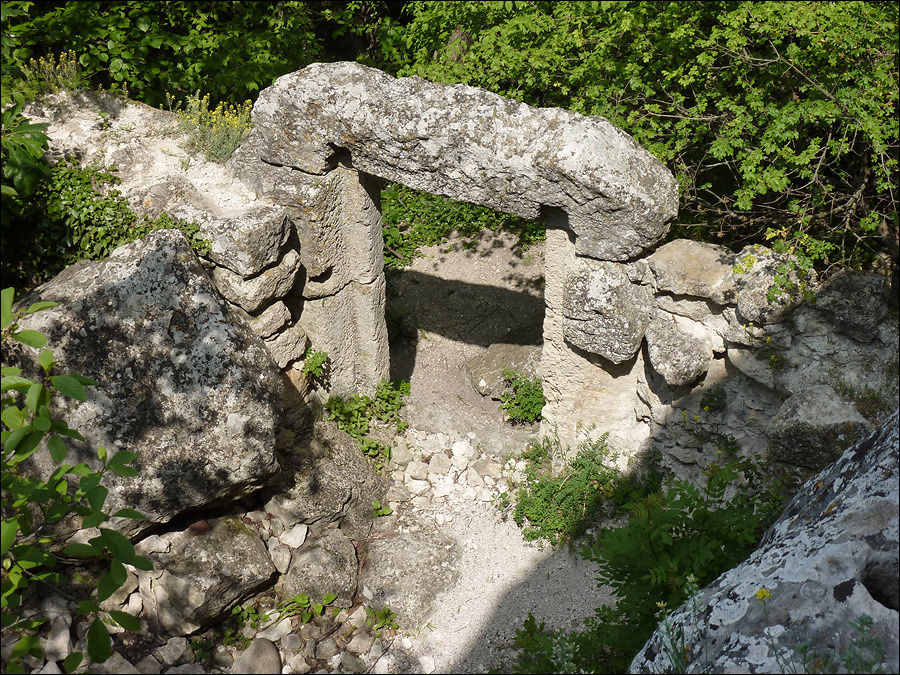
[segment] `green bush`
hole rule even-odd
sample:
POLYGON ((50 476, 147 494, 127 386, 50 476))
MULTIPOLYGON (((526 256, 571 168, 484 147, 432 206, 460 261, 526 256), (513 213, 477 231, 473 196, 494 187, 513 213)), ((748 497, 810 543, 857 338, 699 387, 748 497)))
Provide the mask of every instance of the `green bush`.
POLYGON ((201 98, 198 92, 188 98, 183 109, 179 109, 176 113, 179 129, 188 136, 190 149, 201 152, 208 161, 222 163, 226 161, 245 138, 251 127, 251 117, 252 105, 249 100, 237 106, 221 103, 211 111, 209 107, 209 93, 201 98))
POLYGON ((778 515, 782 503, 776 485, 768 483, 763 467, 747 460, 713 463, 706 473, 706 484, 702 490, 685 481, 675 481, 668 489, 648 494, 630 505, 631 516, 626 527, 607 530, 581 552, 584 557, 598 564, 598 584, 612 588, 617 598, 616 605, 597 608, 595 617, 586 621, 586 630, 553 635, 531 618, 518 633, 516 643, 521 648, 518 672, 580 672, 574 669, 560 670, 567 665, 559 662, 561 645, 567 646, 566 658, 585 672, 625 672, 631 660, 649 638, 657 625, 660 602, 671 612, 687 598, 687 591, 694 582, 702 587, 712 582, 718 575, 740 563, 754 548, 762 534, 778 515), (737 486, 737 494, 729 499, 724 496, 729 486, 737 486))
MULTIPOLYGON (((86 400, 85 388, 98 383, 83 376, 53 374, 55 364, 52 350, 44 349, 47 339, 37 330, 19 330, 20 318, 57 304, 39 301, 23 311, 13 311, 14 290, 6 287, 1 295, 3 356, 8 356, 11 340, 41 350, 38 360, 42 373, 39 380, 26 379, 18 367, 2 365, 2 414, 2 434, 2 489, 0 495, 2 510, 2 595, 0 606, 4 635, 20 636, 5 658, 9 658, 5 672, 24 672, 24 655, 39 657, 43 654, 37 633, 48 620, 40 615, 25 615, 22 601, 35 586, 45 586, 56 592, 65 592, 66 576, 61 570, 57 553, 62 545, 52 527, 73 515, 81 517, 80 529, 99 528, 99 534, 86 542, 71 544, 61 549, 62 556, 108 563, 108 569, 88 598, 79 603, 78 615, 96 615, 87 632, 87 654, 94 663, 103 663, 111 654, 112 645, 104 618, 130 631, 140 630, 138 619, 124 611, 101 612, 99 604, 111 596, 127 579, 126 563, 146 571, 154 568, 150 560, 137 555, 130 541, 117 531, 101 526, 112 517, 144 519, 139 512, 122 508, 112 515, 102 510, 109 490, 101 483, 108 472, 132 477, 138 473, 131 465, 137 455, 125 450, 110 456, 102 445, 96 453, 104 466, 95 472, 84 462, 74 465, 65 463, 68 452, 64 437, 84 441, 83 435, 52 415, 53 397, 58 394, 80 401, 86 400), (57 470, 43 480, 20 466, 37 452, 48 452, 57 470)), ((66 672, 72 672, 84 659, 80 651, 68 655, 63 664, 66 672)))
POLYGON ((602 115, 629 133, 675 172, 682 190, 678 224, 671 233, 740 247, 754 241, 799 255, 802 264, 821 268, 865 265, 892 246, 897 236, 898 97, 897 12, 889 2, 702 2, 411 2, 409 23, 400 30, 408 55, 401 73, 449 83, 462 82, 538 106, 560 106, 587 115, 602 115))
POLYGON ((500 394, 501 408, 513 424, 529 424, 540 420, 543 408, 546 402, 544 397, 540 379, 531 379, 520 373, 505 368, 503 376, 508 389, 500 394))

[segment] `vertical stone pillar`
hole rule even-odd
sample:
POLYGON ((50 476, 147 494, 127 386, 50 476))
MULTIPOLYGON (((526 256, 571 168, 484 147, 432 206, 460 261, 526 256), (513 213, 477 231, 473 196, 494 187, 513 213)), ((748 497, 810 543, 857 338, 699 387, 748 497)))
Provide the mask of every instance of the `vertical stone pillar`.
POLYGON ((637 396, 637 378, 644 368, 641 352, 630 361, 617 365, 605 362, 596 356, 572 347, 565 342, 563 309, 568 277, 576 261, 575 244, 565 230, 548 227, 545 248, 545 300, 544 339, 541 368, 544 392, 546 400, 541 427, 541 436, 557 435, 563 448, 568 447, 573 455, 579 443, 588 438, 595 440, 608 431, 612 431, 609 440, 611 446, 631 454, 648 438, 648 427, 639 420, 646 406, 637 396))
POLYGON ((303 291, 304 303, 300 320, 315 349, 328 352, 331 361, 330 391, 340 395, 359 393, 372 394, 380 381, 389 376, 389 350, 385 316, 385 279, 383 269, 383 249, 378 180, 344 166, 339 166, 322 177, 314 207, 308 210, 310 220, 298 228, 302 260, 308 275, 303 291))

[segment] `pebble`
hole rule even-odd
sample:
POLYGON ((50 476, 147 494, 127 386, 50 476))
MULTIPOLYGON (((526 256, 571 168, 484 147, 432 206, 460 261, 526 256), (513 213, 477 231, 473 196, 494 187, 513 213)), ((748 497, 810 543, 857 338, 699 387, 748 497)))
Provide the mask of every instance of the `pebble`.
POLYGON ((282 650, 285 652, 292 654, 298 651, 303 647, 304 640, 298 633, 289 633, 280 639, 279 643, 282 650))
POLYGON ((147 675, 157 675, 162 671, 161 663, 151 655, 147 655, 135 664, 135 668, 141 673, 147 675))
POLYGON ((276 623, 257 633, 256 637, 269 640, 276 642, 280 640, 291 632, 293 628, 291 618, 288 617, 276 623))
POLYGON ((468 460, 474 458, 474 450, 468 440, 461 440, 453 443, 451 450, 454 457, 458 456, 466 458, 468 460))
POLYGON ((307 524, 301 523, 296 525, 295 525, 288 530, 281 534, 279 538, 282 543, 291 548, 301 548, 307 537, 309 528, 307 524))
POLYGON ((281 656, 277 647, 272 641, 262 638, 256 638, 251 643, 249 647, 240 654, 232 666, 232 673, 251 673, 255 674, 280 673, 282 668, 281 656))
POLYGON ((405 473, 407 480, 413 480, 426 481, 428 476, 428 465, 420 461, 412 461, 407 465, 405 473))
POLYGON ((366 633, 362 632, 357 632, 347 645, 347 649, 357 654, 364 654, 369 653, 372 648, 374 642, 374 638, 366 633))
POLYGON ((188 640, 182 637, 174 637, 169 639, 166 643, 155 650, 154 654, 157 658, 163 667, 167 667, 179 665, 191 657, 191 652, 188 640))
POLYGON ((298 654, 290 658, 288 664, 292 673, 303 674, 310 672, 311 668, 302 654, 298 654))
POLYGON ((316 646, 315 655, 317 659, 326 660, 330 659, 339 653, 340 649, 334 639, 328 638, 316 646))
POLYGON ((437 453, 431 457, 429 464, 429 473, 441 476, 449 473, 451 469, 451 458, 442 453, 437 453))

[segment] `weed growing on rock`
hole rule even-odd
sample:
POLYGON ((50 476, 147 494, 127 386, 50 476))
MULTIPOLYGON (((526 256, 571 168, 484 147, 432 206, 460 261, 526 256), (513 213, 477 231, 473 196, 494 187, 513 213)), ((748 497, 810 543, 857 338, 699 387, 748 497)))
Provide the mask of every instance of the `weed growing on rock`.
POLYGON ((372 504, 373 512, 373 518, 376 518, 393 514, 393 509, 386 505, 382 505, 378 500, 373 500, 372 504))
MULTIPOLYGON (((842 396, 852 402, 862 416, 874 423, 879 422, 884 415, 892 410, 894 405, 891 401, 891 393, 882 388, 876 388, 866 384, 862 387, 857 387, 843 380, 838 380, 833 388, 842 396)), ((896 400, 896 394, 892 397, 896 400)))
POLYGON ((189 145, 194 151, 202 152, 208 161, 221 163, 226 161, 245 138, 251 127, 251 117, 252 103, 248 100, 237 106, 221 103, 213 110, 209 110, 209 93, 200 98, 199 90, 187 99, 184 108, 176 112, 179 130, 187 135, 189 145))
POLYGON ((526 424, 535 422, 541 419, 542 410, 546 402, 544 397, 540 379, 531 379, 524 375, 506 368, 502 373, 508 389, 500 395, 501 407, 513 424, 526 424))
POLYGON ((398 625, 395 620, 398 614, 386 606, 378 610, 368 607, 364 608, 367 616, 366 623, 378 636, 384 629, 397 629, 398 625))
POLYGON ((323 351, 315 351, 304 354, 304 360, 301 372, 309 378, 314 384, 324 385, 327 381, 331 365, 329 355, 323 351))
POLYGON ((400 410, 404 404, 403 397, 410 393, 410 385, 408 381, 383 381, 377 386, 374 400, 366 395, 355 395, 345 398, 331 396, 324 405, 329 419, 335 421, 340 429, 357 439, 364 454, 373 459, 376 469, 381 470, 391 455, 390 448, 383 443, 367 437, 373 418, 387 425, 394 425, 398 432, 407 428, 408 424, 400 417, 400 410))
POLYGON ((65 90, 70 91, 75 91, 85 86, 85 79, 74 52, 71 50, 60 53, 58 57, 51 54, 36 60, 30 59, 27 64, 21 63, 21 68, 24 80, 23 87, 31 96, 38 96, 45 93, 54 93, 65 90))

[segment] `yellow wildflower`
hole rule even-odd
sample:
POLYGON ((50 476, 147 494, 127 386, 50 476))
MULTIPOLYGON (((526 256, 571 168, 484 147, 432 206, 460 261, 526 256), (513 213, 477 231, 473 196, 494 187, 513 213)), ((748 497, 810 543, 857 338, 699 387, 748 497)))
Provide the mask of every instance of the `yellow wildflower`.
POLYGON ((763 587, 756 592, 755 596, 758 602, 762 602, 767 599, 771 597, 771 592, 767 588, 763 587))

